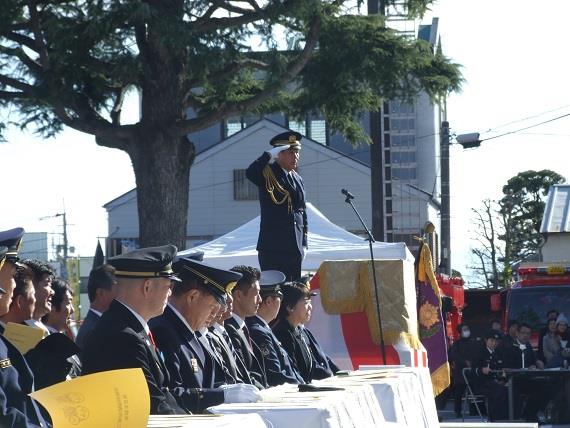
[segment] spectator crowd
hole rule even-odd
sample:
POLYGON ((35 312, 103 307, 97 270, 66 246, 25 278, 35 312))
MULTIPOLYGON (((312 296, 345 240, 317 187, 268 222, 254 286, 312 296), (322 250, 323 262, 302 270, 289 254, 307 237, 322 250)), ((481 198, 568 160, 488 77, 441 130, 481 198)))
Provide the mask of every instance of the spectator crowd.
POLYGON ((568 341, 568 320, 565 315, 553 309, 546 314, 546 327, 534 332, 528 323, 511 320, 505 334, 500 320, 492 320, 483 337, 472 337, 470 325, 463 323, 458 326, 459 339, 454 342, 449 350, 449 358, 452 369, 452 386, 456 418, 461 418, 478 395, 485 398, 480 402, 490 421, 503 420, 508 419, 508 381, 512 382, 514 418, 537 422, 553 421, 566 422, 570 421, 570 383, 567 376, 548 376, 567 368, 570 357, 570 347, 568 341), (531 345, 531 337, 537 345, 531 345), (533 376, 520 376, 525 374, 533 376))

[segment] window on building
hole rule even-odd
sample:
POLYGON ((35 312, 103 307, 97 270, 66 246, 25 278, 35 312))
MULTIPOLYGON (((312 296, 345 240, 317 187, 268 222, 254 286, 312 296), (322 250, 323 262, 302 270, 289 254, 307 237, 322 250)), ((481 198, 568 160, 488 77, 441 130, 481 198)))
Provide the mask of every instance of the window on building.
POLYGON ((226 137, 228 137, 242 130, 242 122, 241 117, 231 117, 233 118, 228 118, 226 122, 226 137))
POLYGON ((398 101, 390 101, 390 114, 413 114, 414 112, 414 105, 412 104, 402 102, 398 101))
POLYGON ((326 123, 324 119, 318 119, 310 119, 309 126, 309 137, 313 140, 323 145, 326 145, 327 139, 326 127, 326 123))
POLYGON ((415 180, 417 177, 417 172, 415 167, 399 167, 394 165, 392 169, 392 178, 394 179, 405 180, 415 180))
POLYGON ((248 180, 246 176, 246 169, 234 169, 233 172, 234 194, 234 200, 258 200, 258 188, 253 183, 248 180))
POLYGON ((413 131, 415 127, 415 119, 413 118, 390 118, 390 129, 393 131, 413 131))
POLYGON ((400 152, 396 151, 395 153, 394 150, 391 154, 392 164, 396 163, 400 164, 407 163, 412 163, 416 162, 416 155, 415 151, 404 151, 400 152))
POLYGON ((288 122, 288 128, 293 131, 298 132, 303 135, 308 135, 307 130, 306 123, 305 121, 301 121, 291 120, 291 118, 288 122))
POLYGON ((405 135, 399 134, 395 134, 391 135, 391 145, 395 147, 414 147, 415 145, 415 136, 412 134, 405 135))

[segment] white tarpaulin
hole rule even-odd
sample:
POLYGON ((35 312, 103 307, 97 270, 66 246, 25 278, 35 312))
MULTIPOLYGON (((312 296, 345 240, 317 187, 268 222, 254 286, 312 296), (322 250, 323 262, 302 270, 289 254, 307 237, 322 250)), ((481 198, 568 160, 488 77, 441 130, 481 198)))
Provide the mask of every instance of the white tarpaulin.
MULTIPOLYGON (((324 260, 347 260, 370 259, 369 244, 363 238, 351 233, 329 221, 326 217, 311 204, 307 203, 307 212, 309 228, 308 239, 308 252, 302 264, 302 270, 316 271, 324 260)), ((179 255, 196 250, 204 251, 204 261, 209 264, 220 268, 227 269, 237 265, 247 265, 258 267, 258 262, 256 246, 259 232, 260 217, 258 216, 240 227, 214 240, 189 250, 180 252, 179 255)), ((375 259, 399 259, 413 261, 414 259, 404 243, 391 243, 375 242, 373 246, 375 259)))

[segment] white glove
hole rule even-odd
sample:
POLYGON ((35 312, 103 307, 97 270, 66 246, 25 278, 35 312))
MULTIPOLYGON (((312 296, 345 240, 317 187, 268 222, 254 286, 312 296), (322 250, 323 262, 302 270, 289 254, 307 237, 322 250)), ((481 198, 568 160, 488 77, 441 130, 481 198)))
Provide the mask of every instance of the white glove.
POLYGON ((261 395, 258 388, 256 386, 248 384, 237 384, 225 385, 226 384, 219 386, 224 392, 224 403, 245 403, 256 402, 261 400, 261 395))
POLYGON ((283 151, 286 150, 287 150, 291 147, 288 145, 284 145, 282 146, 277 146, 271 149, 266 151, 271 157, 273 159, 277 158, 278 154, 283 151))

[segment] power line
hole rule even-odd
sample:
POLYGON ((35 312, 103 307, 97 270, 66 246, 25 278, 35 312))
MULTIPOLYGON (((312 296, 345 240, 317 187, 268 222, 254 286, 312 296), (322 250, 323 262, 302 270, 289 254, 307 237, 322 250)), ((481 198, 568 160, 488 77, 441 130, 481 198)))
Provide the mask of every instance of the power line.
POLYGON ((482 141, 488 141, 497 138, 516 133, 542 125, 548 123, 570 116, 570 112, 566 114, 562 115, 542 122, 535 124, 522 128, 507 132, 487 138, 484 138, 480 140, 482 141))

